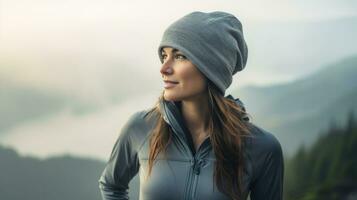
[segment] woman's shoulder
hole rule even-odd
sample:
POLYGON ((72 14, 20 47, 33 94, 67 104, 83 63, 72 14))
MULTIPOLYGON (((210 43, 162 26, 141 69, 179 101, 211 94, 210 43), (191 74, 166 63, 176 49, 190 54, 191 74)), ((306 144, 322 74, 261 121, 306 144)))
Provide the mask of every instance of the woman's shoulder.
POLYGON ((119 138, 130 141, 132 144, 136 144, 136 146, 140 146, 140 145, 147 137, 153 127, 154 123, 151 123, 154 121, 147 120, 146 115, 147 117, 148 111, 149 110, 138 110, 128 115, 127 119, 121 129, 120 133, 119 138))
POLYGON ((271 132, 253 123, 249 123, 251 128, 251 135, 244 140, 245 148, 245 152, 253 164, 257 168, 263 167, 265 164, 271 160, 279 160, 279 163, 283 158, 283 151, 280 142, 275 135, 271 132))
POLYGON ((148 109, 144 109, 142 110, 138 110, 129 115, 126 122, 124 126, 128 127, 129 128, 140 129, 147 128, 153 125, 155 120, 152 120, 154 119, 148 117, 148 116, 150 113, 148 109))
POLYGON ((268 167, 276 168, 273 170, 282 170, 283 163, 284 161, 282 147, 279 141, 275 135, 271 132, 259 126, 249 122, 251 130, 251 135, 245 139, 245 155, 248 156, 248 165, 253 166, 253 171, 252 180, 254 180, 261 175, 265 169, 268 174, 268 167))
POLYGON ((252 134, 250 134, 246 141, 246 145, 251 145, 252 148, 257 151, 266 152, 272 152, 281 151, 281 144, 280 142, 274 134, 266 129, 251 122, 249 124, 250 132, 252 134))

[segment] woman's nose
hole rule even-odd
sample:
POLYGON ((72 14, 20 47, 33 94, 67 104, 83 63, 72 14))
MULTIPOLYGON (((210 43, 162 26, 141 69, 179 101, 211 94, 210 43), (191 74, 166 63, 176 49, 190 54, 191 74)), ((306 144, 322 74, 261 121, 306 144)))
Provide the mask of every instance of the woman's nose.
POLYGON ((161 74, 166 74, 164 75, 168 74, 172 74, 173 72, 172 65, 172 61, 171 63, 168 59, 165 63, 165 60, 164 63, 163 63, 161 68, 160 71, 161 74))

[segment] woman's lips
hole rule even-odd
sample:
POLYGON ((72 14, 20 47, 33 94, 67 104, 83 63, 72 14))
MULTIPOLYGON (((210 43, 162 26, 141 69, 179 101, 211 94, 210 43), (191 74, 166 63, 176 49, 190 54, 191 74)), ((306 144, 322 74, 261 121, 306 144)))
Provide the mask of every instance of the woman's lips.
POLYGON ((165 81, 164 82, 164 87, 167 88, 171 88, 177 85, 178 83, 179 82, 165 81))

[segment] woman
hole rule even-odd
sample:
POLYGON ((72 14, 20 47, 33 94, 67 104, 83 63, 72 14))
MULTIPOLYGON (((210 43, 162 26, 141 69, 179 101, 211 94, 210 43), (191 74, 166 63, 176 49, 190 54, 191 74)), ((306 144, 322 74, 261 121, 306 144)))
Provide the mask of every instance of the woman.
POLYGON ((218 200, 233 199, 245 200, 250 192, 251 200, 282 200, 284 167, 283 160, 283 155, 280 143, 271 133, 255 125, 250 121, 243 104, 240 100, 229 95, 225 97, 225 91, 232 82, 232 77, 235 73, 244 69, 247 61, 248 50, 243 35, 241 22, 231 14, 220 11, 206 13, 197 11, 188 14, 171 24, 165 31, 158 49, 159 57, 162 64, 160 72, 165 83, 163 92, 155 106, 151 109, 138 111, 132 115, 123 128, 114 146, 109 160, 99 180, 99 185, 103 199, 128 199, 128 183, 138 172, 140 177, 140 199, 144 200, 187 199, 218 200))

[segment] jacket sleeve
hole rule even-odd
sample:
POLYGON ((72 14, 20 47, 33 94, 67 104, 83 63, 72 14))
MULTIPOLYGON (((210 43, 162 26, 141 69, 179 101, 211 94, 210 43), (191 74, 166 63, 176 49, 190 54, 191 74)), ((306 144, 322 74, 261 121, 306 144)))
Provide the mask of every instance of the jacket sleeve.
POLYGON ((129 120, 123 126, 111 152, 109 160, 106 164, 105 168, 100 177, 98 181, 101 194, 103 200, 125 200, 129 199, 128 195, 129 183, 132 178, 136 175, 139 169, 139 163, 136 150, 132 138, 135 130, 137 130, 134 123, 137 116, 135 114, 129 118, 129 120))
POLYGON ((252 183, 251 188, 251 192, 250 196, 251 200, 283 200, 283 190, 284 168, 284 162, 282 148, 280 144, 276 138, 272 137, 273 140, 270 140, 266 154, 263 164, 259 168, 259 173, 255 179, 252 183))

